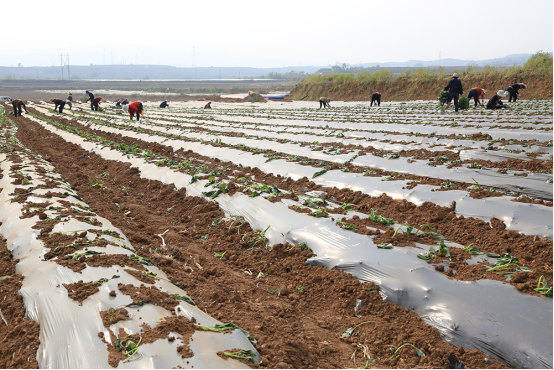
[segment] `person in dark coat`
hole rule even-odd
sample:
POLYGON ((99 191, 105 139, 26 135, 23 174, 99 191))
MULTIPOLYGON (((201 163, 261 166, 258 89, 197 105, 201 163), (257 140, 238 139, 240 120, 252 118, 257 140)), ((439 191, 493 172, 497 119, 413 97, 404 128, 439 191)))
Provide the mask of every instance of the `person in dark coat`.
POLYGON ((371 100, 371 105, 369 106, 372 106, 375 101, 377 102, 378 106, 380 106, 381 94, 380 92, 376 92, 372 95, 371 100))
POLYGON ((102 98, 103 97, 95 97, 92 101, 93 106, 93 110, 98 111, 100 102, 101 102, 102 98))
POLYGON ((444 91, 449 91, 449 96, 445 110, 448 108, 453 98, 454 101, 455 112, 458 112, 458 102, 460 94, 464 95, 463 94, 463 89, 461 81, 460 82, 458 73, 454 73, 451 79, 448 84, 444 89, 444 91))
POLYGON ((211 102, 208 102, 204 107, 204 109, 211 109, 212 107, 211 106, 211 102))
POLYGON ((87 103, 90 99, 91 105, 91 110, 95 110, 94 97, 95 99, 94 94, 93 94, 87 90, 86 93, 87 94, 89 95, 89 99, 87 99, 87 103))
POLYGON ((519 94, 519 89, 526 89, 527 87, 528 86, 522 83, 517 83, 515 84, 510 86, 506 88, 506 93, 507 91, 510 95, 508 102, 512 102, 511 101, 513 97, 514 101, 515 103, 519 94))
POLYGON ((58 109, 58 105, 59 107, 59 113, 61 114, 66 103, 67 102, 61 99, 51 99, 51 102, 55 104, 55 106, 54 110, 58 109))
POLYGON ((160 108, 164 108, 169 107, 167 100, 166 100, 160 104, 160 108))
POLYGON ((21 116, 22 114, 22 107, 23 107, 27 115, 29 113, 26 108, 26 106, 24 102, 20 99, 16 99, 12 101, 13 111, 14 117, 17 117, 17 115, 21 116))
POLYGON ((502 103, 501 99, 506 97, 510 94, 509 93, 502 90, 499 90, 488 102, 486 108, 486 109, 490 109, 494 110, 497 109, 508 108, 502 103))

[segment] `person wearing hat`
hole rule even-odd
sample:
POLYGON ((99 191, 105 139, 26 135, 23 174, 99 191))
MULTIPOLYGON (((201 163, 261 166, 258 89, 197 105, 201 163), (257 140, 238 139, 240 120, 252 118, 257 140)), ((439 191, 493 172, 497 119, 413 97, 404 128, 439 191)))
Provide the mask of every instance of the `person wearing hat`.
POLYGON ((169 107, 167 100, 165 100, 160 104, 160 108, 164 108, 169 107))
POLYGON ((320 97, 319 101, 320 105, 320 109, 321 109, 323 105, 323 108, 327 108, 327 107, 331 108, 330 103, 331 99, 326 97, 320 97))
POLYGON ((481 100, 485 101, 484 100, 486 94, 486 90, 478 87, 473 87, 469 92, 468 96, 468 100, 474 99, 476 108, 478 103, 482 106, 484 106, 483 102, 481 100))
POLYGON ((212 108, 211 105, 211 101, 207 103, 204 107, 204 109, 211 109, 212 108))
POLYGON ((461 81, 460 82, 458 73, 454 73, 451 79, 448 84, 444 89, 444 91, 449 91, 449 96, 446 108, 447 110, 453 98, 454 101, 455 112, 458 112, 458 102, 460 94, 464 95, 463 94, 463 89, 461 81))
POLYGON ((29 113, 26 108, 26 106, 24 102, 20 99, 14 99, 16 100, 12 100, 13 111, 14 117, 17 117, 17 115, 21 116, 22 114, 22 107, 23 107, 27 115, 29 113))
POLYGON ((59 107, 59 113, 61 114, 66 103, 67 102, 61 99, 51 99, 51 102, 55 104, 55 106, 54 110, 58 109, 58 105, 59 107))
POLYGON ((375 101, 380 107, 381 92, 375 92, 376 93, 372 94, 370 107, 371 106, 372 106, 375 101))
POLYGON ((495 109, 508 108, 502 103, 501 99, 504 98, 508 97, 509 93, 502 90, 499 90, 488 102, 486 108, 486 109, 490 109, 495 110, 495 109))
POLYGON ((71 91, 70 93, 69 91, 68 96, 66 100, 66 103, 69 107, 70 110, 72 110, 72 106, 73 98, 71 91))
POLYGON ((136 115, 137 121, 141 120, 140 119, 140 116, 143 111, 143 105, 141 101, 136 101, 129 104, 126 104, 122 106, 123 111, 127 112, 130 114, 130 118, 131 122, 133 119, 133 115, 137 114, 136 115))
POLYGON ((515 84, 510 86, 506 88, 506 93, 507 91, 510 95, 508 102, 512 102, 511 101, 513 97, 514 101, 515 103, 519 94, 519 89, 526 89, 527 87, 528 86, 523 83, 517 83, 515 84))

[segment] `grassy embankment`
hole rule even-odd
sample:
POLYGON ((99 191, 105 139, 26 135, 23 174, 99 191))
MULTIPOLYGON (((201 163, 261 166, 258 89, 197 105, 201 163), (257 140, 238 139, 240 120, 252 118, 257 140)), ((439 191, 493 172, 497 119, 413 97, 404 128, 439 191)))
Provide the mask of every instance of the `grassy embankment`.
MULTIPOLYGON (((398 76, 394 76, 386 69, 374 73, 367 72, 352 74, 334 74, 311 76, 301 81, 291 92, 291 99, 317 100, 323 95, 333 100, 356 101, 371 100, 371 94, 377 91, 382 92, 382 100, 431 100, 436 99, 440 91, 446 86, 452 75, 446 73, 440 68, 437 72, 422 68, 417 70, 402 73, 398 76)), ((522 82, 528 85, 528 90, 520 90, 522 99, 551 99, 553 88, 553 58, 545 55, 540 55, 527 61, 523 67, 504 67, 486 66, 480 73, 475 66, 469 66, 464 70, 458 71, 466 95, 472 87, 480 87, 487 90, 486 98, 490 98, 497 91, 518 82, 522 82)))

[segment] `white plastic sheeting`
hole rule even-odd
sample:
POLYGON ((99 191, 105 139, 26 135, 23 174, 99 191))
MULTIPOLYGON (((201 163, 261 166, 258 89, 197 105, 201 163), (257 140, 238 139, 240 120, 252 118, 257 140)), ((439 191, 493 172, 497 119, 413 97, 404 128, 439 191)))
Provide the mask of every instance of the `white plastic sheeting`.
MULTIPOLYGON (((264 229, 270 225, 266 235, 272 244, 289 241, 295 243, 306 241, 318 256, 310 263, 319 263, 331 268, 336 267, 348 271, 359 279, 375 281, 381 286, 384 299, 414 310, 430 324, 438 328, 446 339, 457 345, 462 345, 466 348, 477 348, 513 366, 531 368, 552 367, 552 299, 521 294, 515 288, 496 281, 465 282, 448 279, 416 256, 421 250, 410 248, 377 249, 370 239, 365 236, 339 229, 331 220, 321 220, 289 210, 284 203, 272 203, 260 197, 252 198, 237 192, 233 197, 221 195, 214 200, 228 213, 243 216, 254 229, 264 229), (522 320, 522 316, 533 319, 522 320)), ((49 130, 72 142, 107 159, 126 162, 139 169, 142 177, 173 184, 178 188, 186 188, 189 195, 200 195, 205 189, 201 180, 189 186, 190 176, 166 168, 158 167, 139 158, 129 158, 114 150, 84 140, 77 136, 43 124, 49 130)))
MULTIPOLYGON (((37 237, 40 231, 31 228, 38 222, 38 216, 21 219, 23 204, 8 201, 15 188, 26 188, 43 184, 30 161, 30 157, 22 155, 25 174, 32 177, 32 185, 11 185, 14 180, 9 174, 13 161, 4 161, 6 154, 0 154, 0 169, 4 177, 0 180, 0 233, 7 241, 8 248, 19 262, 15 270, 24 277, 20 293, 23 297, 28 317, 40 324, 40 345, 37 355, 37 360, 41 368, 109 368, 107 347, 97 335, 103 331, 108 341, 114 340, 107 327, 105 329, 99 313, 109 308, 132 303, 130 296, 119 293, 114 298, 109 295, 111 290, 118 291, 117 283, 132 284, 138 287, 143 283, 124 271, 122 266, 102 267, 86 267, 80 274, 51 260, 44 260, 44 255, 48 251, 37 237), (79 281, 90 282, 114 275, 120 276, 101 285, 98 292, 86 299, 81 306, 75 301, 69 298, 67 290, 63 285, 79 281)), ((195 331, 191 343, 184 343, 178 338, 172 343, 162 338, 153 343, 141 345, 137 356, 127 363, 121 362, 117 368, 170 368, 178 366, 204 368, 248 368, 243 363, 233 360, 226 361, 216 355, 218 351, 240 348, 255 350, 242 331, 236 330, 230 334, 195 331), (189 344, 195 356, 187 359, 182 359, 176 349, 181 344, 189 344)), ((132 318, 112 325, 111 329, 116 333, 118 328, 123 328, 128 333, 139 333, 142 322, 155 327, 164 317, 173 315, 164 308, 149 304, 140 307, 139 315, 136 308, 127 308, 132 318)), ((57 224, 52 232, 88 229, 110 230, 125 235, 107 220, 98 216, 94 217, 102 223, 101 227, 90 226, 70 216, 68 220, 57 224)), ((199 324, 212 326, 220 323, 196 307, 181 301, 175 308, 178 315, 196 319, 199 324)), ((169 294, 186 295, 183 290, 163 280, 157 280, 155 284, 144 284, 155 287, 169 294)), ((132 255, 131 251, 112 245, 105 247, 89 247, 88 250, 116 254, 132 255)), ((61 206, 57 197, 47 199, 29 195, 27 202, 52 202, 54 207, 61 206)), ((39 196, 49 191, 65 192, 65 187, 55 189, 37 189, 32 191, 39 196)), ((144 266, 151 272, 162 278, 168 277, 156 267, 144 266)), ((41 166, 50 172, 55 169, 43 160, 41 166)), ((122 236, 125 245, 132 249, 128 240, 122 236)), ((46 173, 53 180, 58 176, 46 173)), ((50 216, 55 211, 44 211, 50 216)), ((111 236, 105 235, 105 239, 112 240, 111 236)), ((63 199, 73 201, 74 197, 63 199)), ((93 234, 89 233, 89 240, 93 234)))

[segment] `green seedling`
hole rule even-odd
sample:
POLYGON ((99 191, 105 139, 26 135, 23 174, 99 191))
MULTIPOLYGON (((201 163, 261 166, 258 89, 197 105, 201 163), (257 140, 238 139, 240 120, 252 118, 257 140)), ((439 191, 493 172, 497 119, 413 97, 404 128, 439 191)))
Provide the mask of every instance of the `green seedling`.
POLYGON ((232 323, 222 324, 223 325, 217 324, 213 326, 204 326, 199 324, 195 324, 195 326, 199 327, 204 330, 215 332, 219 332, 237 330, 237 329, 242 331, 246 336, 252 344, 257 344, 257 340, 248 332, 235 324, 231 322, 232 323))
POLYGON ((208 240, 209 238, 209 234, 208 234, 201 236, 199 239, 199 240, 204 241, 208 240))
POLYGON ((154 263, 149 259, 142 257, 139 256, 135 254, 133 254, 128 258, 132 260, 140 263, 147 266, 154 266, 154 263))
POLYGON ((194 174, 191 178, 191 179, 189 183, 190 184, 195 183, 198 179, 199 178, 195 175, 194 174))
POLYGON ((231 357, 243 359, 256 364, 260 364, 259 363, 256 359, 253 351, 251 350, 239 350, 241 351, 231 352, 223 352, 224 355, 231 357))
POLYGON ((390 358, 390 359, 394 358, 403 347, 407 346, 407 345, 412 347, 415 349, 418 356, 420 358, 423 356, 425 356, 425 353, 421 350, 416 347, 412 344, 408 343, 406 343, 397 348, 393 347, 390 348, 392 355, 390 358))
POLYGON ((393 244, 387 243, 380 243, 382 244, 377 244, 376 247, 382 249, 392 249, 394 247, 393 244))
POLYGON ((81 253, 77 253, 74 255, 70 255, 66 256, 65 260, 74 260, 78 259, 83 256, 88 255, 100 255, 105 254, 104 252, 88 251, 81 253))
POLYGON ((299 293, 303 291, 304 291, 304 287, 299 286, 298 288, 297 286, 297 292, 299 293))
POLYGON ((239 225, 231 226, 229 228, 230 231, 233 228, 237 228, 237 231, 240 235, 240 228, 246 223, 244 218, 241 216, 235 216, 231 215, 230 218, 232 218, 234 221, 239 222, 239 225))
POLYGON ((265 235, 266 231, 269 229, 270 225, 263 230, 264 231, 255 230, 251 232, 247 233, 244 234, 241 240, 243 241, 246 240, 248 244, 254 243, 252 245, 253 248, 258 242, 265 246, 269 245, 269 241, 265 235))
POLYGON ((497 259, 494 266, 485 271, 501 271, 495 273, 505 275, 512 274, 516 272, 533 272, 529 268, 519 265, 519 258, 512 256, 508 253, 503 253, 501 257, 497 259), (505 271, 507 270, 511 270, 514 269, 514 271, 505 271))
POLYGON ((298 248, 298 249, 303 250, 307 250, 312 253, 313 253, 313 250, 310 248, 308 246, 306 242, 302 242, 297 244, 296 244, 289 249, 284 251, 287 252, 288 252, 298 248))
POLYGON ((310 215, 316 217, 328 218, 329 216, 325 207, 320 207, 315 211, 311 212, 310 215))
POLYGON ((322 170, 318 171, 313 174, 312 179, 320 176, 326 173, 329 169, 326 167, 325 166, 322 170))
POLYGON ((153 273, 149 273, 148 271, 144 270, 141 273, 141 275, 146 276, 159 280, 163 280, 168 282, 182 289, 184 289, 184 285, 182 284, 176 283, 167 279, 157 276, 157 274, 153 273))
POLYGON ((126 360, 123 361, 123 363, 127 363, 138 351, 142 339, 139 335, 139 339, 137 343, 132 342, 130 339, 134 339, 134 335, 130 335, 125 339, 129 339, 125 344, 122 339, 116 339, 113 344, 116 349, 123 354, 127 356, 128 356, 126 360))
POLYGON ((214 253, 214 257, 222 259, 223 257, 226 253, 226 251, 224 252, 219 252, 221 253, 216 252, 214 253))
POLYGON ((171 296, 179 300, 185 301, 185 302, 194 306, 196 306, 196 305, 189 297, 178 295, 180 294, 175 294, 171 296))
POLYGON ((377 214, 375 210, 372 208, 369 215, 368 214, 368 218, 372 221, 380 223, 386 226, 389 226, 395 224, 396 222, 390 218, 387 218, 381 215, 377 214))
POLYGON ((411 226, 406 222, 406 223, 401 224, 396 230, 394 234, 393 233, 393 238, 395 237, 398 232, 402 227, 402 226, 406 226, 406 232, 402 233, 408 235, 412 235, 413 227, 411 226))
POLYGON ((109 172, 104 172, 99 176, 102 178, 106 178, 110 176, 109 172))
POLYGON ((342 335, 343 338, 351 337, 353 334, 355 329, 362 325, 369 323, 373 323, 377 324, 377 322, 375 321, 365 321, 367 322, 363 322, 353 327, 348 328, 342 335))
POLYGON ((106 282, 107 282, 112 279, 119 278, 121 277, 118 275, 113 275, 112 277, 108 279, 109 278, 102 278, 96 281, 93 281, 92 284, 95 285, 99 286, 106 282))
POLYGON ((424 260, 429 260, 432 258, 436 257, 437 252, 435 250, 433 247, 430 247, 429 251, 423 252, 418 254, 417 257, 424 260))
POLYGON ((472 179, 474 182, 474 184, 468 187, 467 190, 480 190, 481 188, 480 184, 473 178, 472 179))
POLYGON ((537 287, 537 288, 533 289, 540 294, 552 298, 553 296, 553 288, 548 286, 546 279, 544 275, 542 275, 539 279, 537 287))
POLYGON ((340 208, 341 208, 345 211, 351 210, 353 209, 353 205, 352 205, 348 203, 343 203, 340 208))
POLYGON ((437 250, 437 254, 442 253, 446 256, 445 257, 449 259, 450 260, 452 260, 452 258, 450 250, 442 240, 440 242, 439 249, 437 250))
POLYGON ((353 223, 351 224, 347 224, 343 222, 339 221, 337 221, 336 224, 340 226, 342 229, 351 230, 358 230, 358 229, 353 223))

